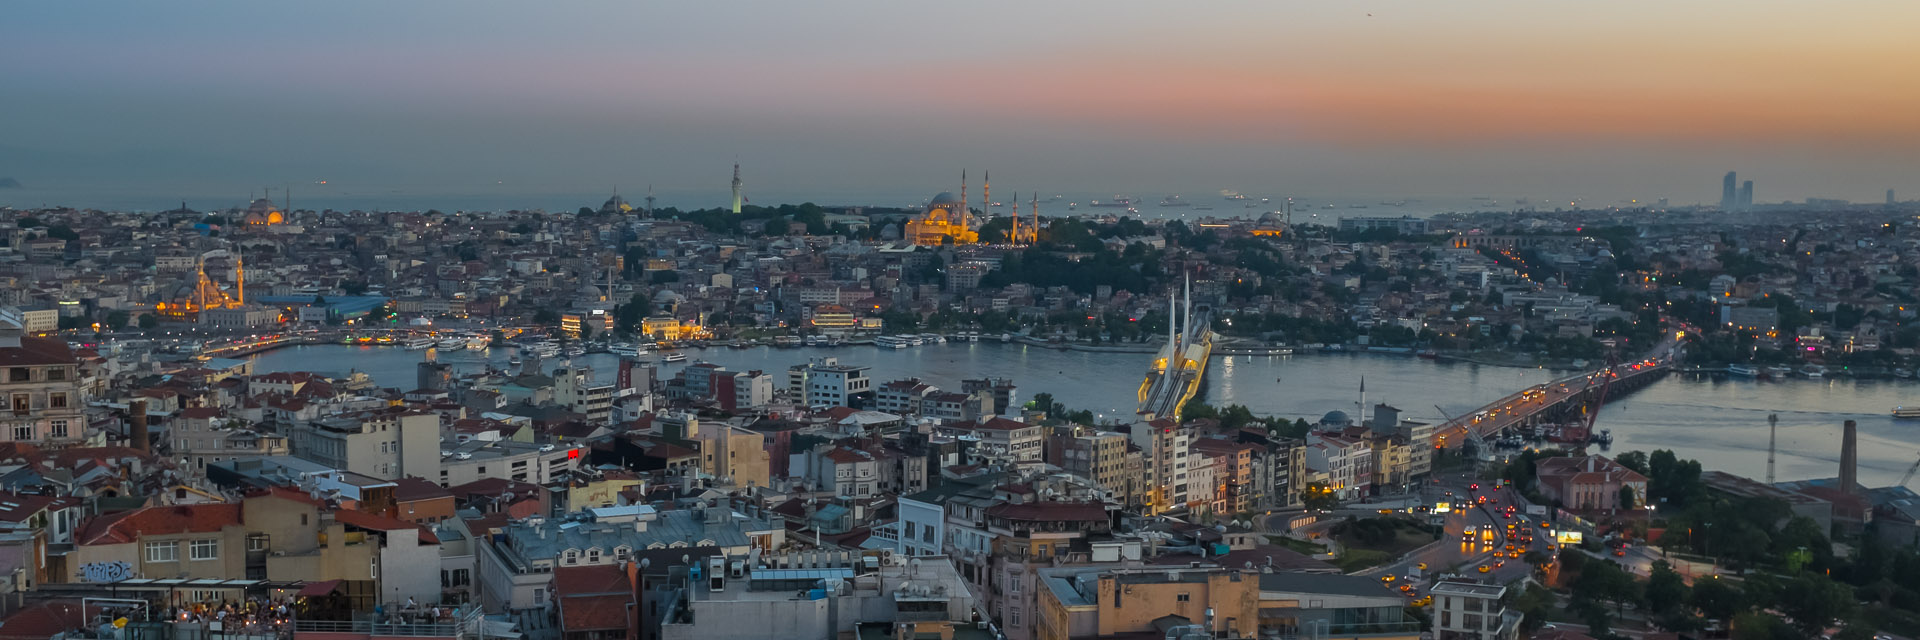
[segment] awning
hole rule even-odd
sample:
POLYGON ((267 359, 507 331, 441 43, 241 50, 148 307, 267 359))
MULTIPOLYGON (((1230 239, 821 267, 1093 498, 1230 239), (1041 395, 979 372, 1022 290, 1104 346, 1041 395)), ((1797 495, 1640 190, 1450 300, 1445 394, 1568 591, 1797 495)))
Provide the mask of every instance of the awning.
POLYGON ((300 590, 296 595, 300 597, 305 597, 322 596, 330 594, 339 584, 341 580, 336 579, 306 584, 300 590))

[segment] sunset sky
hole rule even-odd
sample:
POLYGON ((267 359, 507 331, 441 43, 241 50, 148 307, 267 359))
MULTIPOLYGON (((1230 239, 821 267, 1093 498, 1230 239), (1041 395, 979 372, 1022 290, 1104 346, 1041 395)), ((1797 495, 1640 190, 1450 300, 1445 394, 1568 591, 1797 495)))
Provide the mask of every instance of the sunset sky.
POLYGON ((443 194, 638 192, 651 182, 667 200, 699 205, 721 197, 732 161, 744 164, 754 202, 883 200, 954 187, 960 168, 992 169, 999 188, 1157 196, 1234 188, 1251 193, 1349 197, 1518 195, 1606 204, 1625 197, 1711 203, 1727 169, 1757 181, 1759 201, 1818 196, 1878 200, 1889 187, 1920 197, 1920 4, 1911 1, 1417 2, 1002 2, 524 3, 454 1, 281 3, 11 3, 0 26, 0 173, 62 198, 88 193, 212 194, 327 179, 327 189, 443 194))

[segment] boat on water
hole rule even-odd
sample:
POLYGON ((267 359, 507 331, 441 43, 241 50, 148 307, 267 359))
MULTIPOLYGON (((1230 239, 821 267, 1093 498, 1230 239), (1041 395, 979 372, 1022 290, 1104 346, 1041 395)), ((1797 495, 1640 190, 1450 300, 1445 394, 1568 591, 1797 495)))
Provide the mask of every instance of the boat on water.
POLYGON ((816 335, 810 335, 805 337, 804 342, 804 346, 811 347, 815 347, 824 346, 826 343, 826 339, 824 336, 816 335))
POLYGON ((536 342, 523 344, 519 347, 522 352, 535 354, 543 358, 550 358, 560 355, 560 348, 556 343, 550 342, 536 342))
POLYGON ((1113 199, 1105 202, 1099 201, 1090 201, 1089 206, 1092 207, 1117 208, 1128 208, 1138 204, 1137 200, 1129 196, 1115 195, 1113 199))
POLYGON ((1432 360, 1438 358, 1438 352, 1431 349, 1421 350, 1416 354, 1418 358, 1432 360))
POLYGON ((1188 207, 1192 204, 1185 201, 1178 195, 1167 195, 1158 205, 1162 207, 1188 207))
POLYGON ((1614 439, 1611 433, 1610 429, 1601 429, 1591 437, 1593 442, 1603 447, 1609 446, 1613 443, 1614 439))
POLYGON ((577 346, 566 348, 565 352, 568 357, 578 357, 586 354, 586 349, 577 346))
POLYGON ((802 346, 803 340, 797 336, 777 336, 774 340, 774 346, 784 348, 790 348, 802 346))
POLYGON ((465 349, 467 345, 465 339, 455 338, 448 338, 439 341, 436 345, 437 350, 445 352, 457 351, 465 349))
POLYGON ((682 353, 675 352, 662 355, 662 362, 682 362, 687 360, 687 356, 682 353))
POLYGON ((911 346, 911 342, 899 336, 891 336, 883 335, 875 337, 874 344, 878 347, 892 349, 903 349, 911 346))
POLYGON ((615 343, 609 346, 609 352, 617 356, 630 357, 636 357, 640 351, 636 346, 629 343, 615 343))
POLYGON ((474 336, 467 339, 466 344, 466 348, 470 350, 484 350, 491 346, 491 339, 484 336, 474 336))
POLYGON ((1793 369, 1790 367, 1778 365, 1765 367, 1765 371, 1768 376, 1775 380, 1783 380, 1791 376, 1793 369))
POLYGON ((1825 366, 1814 364, 1803 365, 1799 372, 1803 376, 1810 379, 1823 379, 1826 372, 1825 366))
POLYGON ((1920 419, 1920 407, 1914 407, 1896 406, 1892 411, 1892 417, 1899 419, 1920 419))
POLYGON ((436 342, 434 339, 427 337, 416 337, 406 341, 404 345, 407 350, 420 350, 429 348, 435 346, 436 342))
POLYGON ((1743 364, 1735 364, 1727 367, 1727 372, 1732 375, 1738 377, 1755 377, 1760 374, 1760 370, 1754 366, 1743 364))
POLYGON ((947 342, 946 338, 939 334, 930 333, 926 334, 921 334, 919 337, 923 344, 943 344, 947 342))

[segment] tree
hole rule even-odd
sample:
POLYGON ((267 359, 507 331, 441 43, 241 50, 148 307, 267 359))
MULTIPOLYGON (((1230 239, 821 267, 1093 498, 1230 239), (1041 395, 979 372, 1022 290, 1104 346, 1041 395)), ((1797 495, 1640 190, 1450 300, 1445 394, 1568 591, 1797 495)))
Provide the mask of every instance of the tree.
POLYGON ((122 310, 116 310, 109 313, 106 317, 103 324, 109 331, 117 331, 126 326, 130 318, 130 314, 126 311, 122 310))
POLYGON ((1732 640, 1799 640, 1803 637, 1792 627, 1776 616, 1758 612, 1740 613, 1732 619, 1732 640))
POLYGON ((156 315, 150 313, 141 315, 137 321, 137 326, 143 330, 150 330, 158 326, 159 320, 156 315))
POLYGON ((586 341, 592 337, 593 333, 593 327, 583 323, 579 332, 579 340, 586 341))
POLYGON ((344 281, 340 283, 339 288, 348 295, 353 296, 358 296, 365 292, 368 288, 368 284, 362 281, 344 281))
POLYGON ((1339 506, 1339 500, 1326 483, 1309 483, 1302 492, 1300 497, 1304 507, 1310 510, 1329 510, 1339 506))
POLYGON ((1786 583, 1775 607, 1792 618, 1795 626, 1808 637, 1815 637, 1837 620, 1851 617, 1858 606, 1852 588, 1817 575, 1803 576, 1786 583))
POLYGON ((532 319, 535 324, 551 324, 559 322, 559 313, 549 308, 542 308, 535 311, 532 319))
POLYGON ((1642 601, 1648 610, 1660 615, 1677 610, 1687 602, 1688 588, 1683 577, 1672 569, 1671 565, 1664 561, 1655 561, 1652 565, 1647 583, 1643 591, 1642 601))
POLYGON ((1748 607, 1745 595, 1736 587, 1726 581, 1715 578, 1698 580, 1694 584, 1688 599, 1688 603, 1708 618, 1720 620, 1729 620, 1735 615, 1748 607))
POLYGON ((1619 489, 1618 496, 1618 502, 1620 510, 1630 510, 1637 507, 1636 503, 1637 495, 1632 486, 1623 486, 1619 489))

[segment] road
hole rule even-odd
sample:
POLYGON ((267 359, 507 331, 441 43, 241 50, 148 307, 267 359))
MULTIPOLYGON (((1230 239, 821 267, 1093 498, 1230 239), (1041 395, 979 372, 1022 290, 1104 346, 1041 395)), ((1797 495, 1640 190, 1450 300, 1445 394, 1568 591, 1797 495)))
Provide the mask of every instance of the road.
MULTIPOLYGON (((1593 371, 1559 379, 1515 392, 1472 413, 1455 417, 1437 427, 1434 435, 1436 443, 1449 447, 1459 446, 1467 440, 1469 428, 1480 438, 1492 437, 1512 427, 1525 424, 1536 414, 1580 392, 1590 384, 1597 384, 1600 371, 1593 371)), ((1681 345, 1677 332, 1664 340, 1641 360, 1620 363, 1615 371, 1618 377, 1632 376, 1655 368, 1671 366, 1681 345)))

